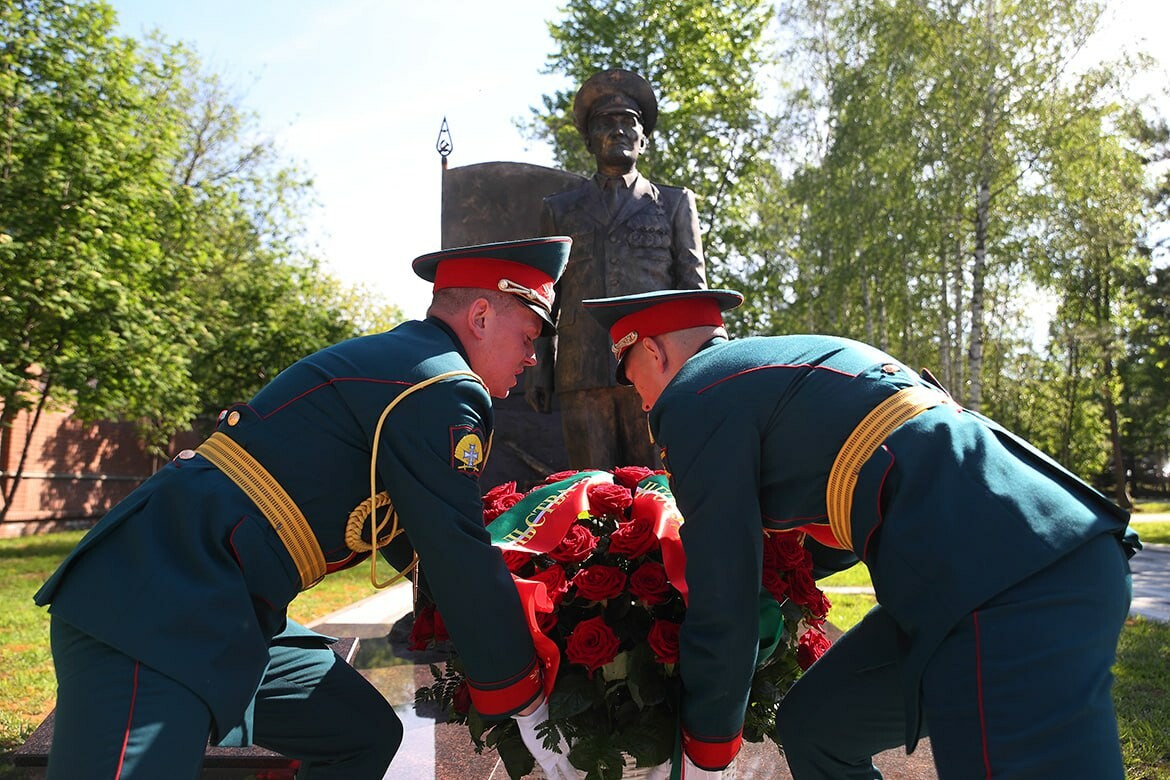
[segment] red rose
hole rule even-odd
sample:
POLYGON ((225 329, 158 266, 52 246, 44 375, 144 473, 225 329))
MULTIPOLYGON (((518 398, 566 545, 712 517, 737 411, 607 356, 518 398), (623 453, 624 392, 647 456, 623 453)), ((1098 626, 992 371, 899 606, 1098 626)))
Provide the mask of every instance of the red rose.
POLYGON ((453 694, 452 705, 455 712, 461 715, 468 715, 472 702, 468 683, 464 679, 453 694))
POLYGON ((538 629, 547 636, 551 637, 553 632, 559 621, 558 615, 555 609, 550 612, 538 612, 536 616, 538 629))
POLYGON ((811 566, 811 554, 802 546, 803 534, 798 532, 766 532, 764 542, 764 567, 787 571, 811 566))
POLYGON ((811 628, 799 637, 796 659, 802 670, 806 670, 829 649, 830 643, 826 635, 819 628, 811 628))
POLYGON ((679 658, 679 639, 680 625, 671 621, 661 620, 656 620, 647 634, 647 641, 650 648, 654 653, 657 661, 664 664, 677 663, 679 658))
POLYGON ((654 561, 647 561, 632 572, 629 579, 630 590, 633 595, 648 605, 654 605, 664 603, 669 597, 671 588, 664 565, 654 561))
POLYGON ((592 676, 593 671, 610 662, 616 657, 620 644, 616 635, 600 615, 580 622, 569 635, 566 642, 566 657, 570 662, 586 667, 592 676))
POLYGON ((613 469, 614 479, 616 483, 632 490, 637 486, 639 482, 648 476, 653 475, 655 471, 643 466, 626 466, 613 469))
POLYGON ((287 780, 291 773, 298 772, 302 762, 299 760, 291 760, 283 768, 268 770, 261 770, 252 775, 257 780, 287 780))
POLYGON ((521 500, 523 496, 519 492, 500 498, 484 511, 484 519, 485 525, 497 518, 521 500))
POLYGON ((434 604, 428 604, 416 612, 408 639, 410 650, 426 650, 431 640, 435 639, 435 618, 436 612, 434 604))
POLYGON ((810 570, 806 569, 798 569, 788 572, 786 577, 789 588, 789 596, 796 604, 808 608, 811 613, 818 617, 825 617, 830 607, 830 603, 823 593, 817 586, 810 570))
POLYGON ((485 525, 498 517, 521 500, 524 496, 516 490, 516 484, 513 480, 493 488, 483 496, 484 516, 485 525))
POLYGON ((635 516, 631 520, 620 523, 618 529, 611 534, 609 552, 631 558, 635 558, 645 554, 659 547, 659 541, 655 532, 655 519, 645 516, 635 516))
POLYGON ((624 517, 627 509, 633 502, 633 496, 630 488, 612 483, 594 483, 589 486, 587 495, 591 513, 596 516, 613 515, 624 517))
POLYGON ((580 472, 577 470, 566 470, 564 471, 556 472, 549 475, 543 480, 543 484, 550 484, 555 483, 573 476, 580 472))
POLYGON ((597 544, 597 539, 586 527, 578 523, 574 523, 568 530, 559 545, 547 554, 553 559, 561 562, 576 563, 584 560, 592 553, 597 544))
POLYGON ((485 507, 502 497, 516 492, 517 483, 514 480, 501 484, 492 488, 484 494, 482 500, 485 507))
POLYGON ((763 585, 766 591, 778 601, 782 603, 788 595, 789 587, 788 583, 780 573, 774 569, 770 568, 765 568, 763 572, 763 585))
POLYGON ((547 593, 554 606, 559 605, 568 587, 567 578, 563 567, 558 564, 554 564, 543 570, 537 572, 526 579, 545 583, 547 593))
POLYGON ((599 601, 613 597, 621 593, 625 587, 627 580, 627 575, 615 566, 595 565, 582 568, 573 578, 572 583, 577 589, 580 596, 592 601, 599 601))
POLYGON ((534 557, 533 554, 520 550, 510 549, 502 550, 502 555, 509 572, 519 575, 532 561, 534 557))

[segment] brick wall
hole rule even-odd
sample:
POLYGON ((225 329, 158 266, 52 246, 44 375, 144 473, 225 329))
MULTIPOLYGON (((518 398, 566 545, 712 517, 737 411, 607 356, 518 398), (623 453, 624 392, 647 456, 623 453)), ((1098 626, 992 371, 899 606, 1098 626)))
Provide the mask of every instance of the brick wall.
MULTIPOLYGON (((32 416, 22 411, 14 421, 10 449, 0 455, 0 478, 6 493, 26 443, 30 445, 22 476, 4 522, 0 527, 0 538, 69 527, 83 527, 91 524, 156 470, 164 461, 150 455, 137 437, 133 424, 109 421, 85 424, 67 412, 44 412, 29 440, 32 416)), ((176 439, 175 449, 191 445, 194 434, 176 439)))

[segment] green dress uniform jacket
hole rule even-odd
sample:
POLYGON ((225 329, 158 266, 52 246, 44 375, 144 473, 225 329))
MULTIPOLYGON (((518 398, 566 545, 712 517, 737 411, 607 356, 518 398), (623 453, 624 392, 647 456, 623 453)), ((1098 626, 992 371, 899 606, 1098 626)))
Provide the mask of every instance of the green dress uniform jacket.
MULTIPOLYGON (((286 623, 286 608, 302 587, 294 561, 268 520, 233 482, 203 456, 187 450, 132 493, 93 528, 34 597, 57 618, 182 683, 207 702, 220 736, 243 720, 268 664, 270 643, 282 632, 304 631, 286 623)), ((478 479, 492 434, 492 406, 487 390, 474 376, 460 375, 410 394, 384 419, 376 454, 376 490, 388 492, 412 546, 426 567, 428 584, 451 636, 461 649, 477 705, 488 717, 508 715, 532 701, 540 690, 540 671, 511 576, 484 529, 478 479)), ((422 381, 448 371, 471 371, 457 338, 440 320, 428 319, 334 345, 293 364, 248 402, 222 412, 218 429, 248 451, 283 487, 305 516, 331 572, 355 565, 370 553, 352 550, 346 539, 347 518, 371 493, 371 456, 379 419, 388 405, 422 381)), ((393 566, 403 567, 411 558, 399 541, 382 550, 393 566)))
MULTIPOLYGON (((762 528, 788 529, 828 524, 826 486, 829 471, 843 443, 866 414, 901 388, 929 383, 888 355, 869 346, 842 338, 796 335, 727 341, 715 338, 685 363, 654 405, 648 418, 685 523, 682 529, 691 599, 680 637, 680 672, 684 683, 683 736, 707 747, 706 754, 731 758, 737 751, 757 648, 758 595, 761 587, 762 528)), ((894 430, 862 467, 851 505, 852 550, 831 549, 805 537, 821 576, 863 560, 869 566, 878 601, 895 620, 907 646, 905 685, 909 748, 917 738, 918 687, 923 668, 940 641, 963 616, 1096 536, 1124 533, 1128 515, 1058 465, 984 417, 949 403, 925 411, 894 430)), ((1077 626, 1059 626, 1051 642, 1076 641, 1077 626)))

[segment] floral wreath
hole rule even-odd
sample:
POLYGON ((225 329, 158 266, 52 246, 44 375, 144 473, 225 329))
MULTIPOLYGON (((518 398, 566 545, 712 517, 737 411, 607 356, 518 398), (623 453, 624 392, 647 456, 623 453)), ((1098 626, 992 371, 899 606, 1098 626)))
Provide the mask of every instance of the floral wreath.
MULTIPOLYGON (((664 474, 639 466, 606 471, 557 472, 526 494, 518 493, 514 481, 497 486, 483 496, 485 525, 517 582, 538 645, 554 642, 560 657, 549 702, 550 718, 540 733, 553 745, 563 736, 570 746, 569 761, 588 772, 587 780, 617 780, 629 766, 650 767, 678 757, 680 680, 677 672, 679 631, 686 612, 685 560, 678 532, 682 522, 664 474)), ((760 605, 760 647, 745 716, 743 738, 754 743, 774 738, 778 704, 792 684, 830 645, 822 627, 830 604, 813 579, 811 554, 804 548, 802 531, 765 532, 760 605)), ((466 725, 477 753, 487 748, 497 750, 511 779, 518 780, 533 771, 534 763, 513 720, 484 721, 472 706, 457 648, 451 648, 443 670, 431 665, 434 683, 416 690, 416 704, 433 703, 446 712, 448 721, 466 725)), ((433 602, 418 607, 409 642, 412 650, 426 650, 449 640, 433 602)))

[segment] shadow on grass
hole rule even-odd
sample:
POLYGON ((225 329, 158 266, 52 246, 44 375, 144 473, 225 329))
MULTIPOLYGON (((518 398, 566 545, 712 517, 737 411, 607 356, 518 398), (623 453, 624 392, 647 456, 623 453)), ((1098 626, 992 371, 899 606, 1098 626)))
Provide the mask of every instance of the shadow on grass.
POLYGON ((70 552, 76 546, 78 539, 77 537, 59 539, 53 538, 42 538, 25 545, 20 544, 18 540, 0 546, 0 560, 10 560, 45 557, 52 559, 62 558, 70 552))

